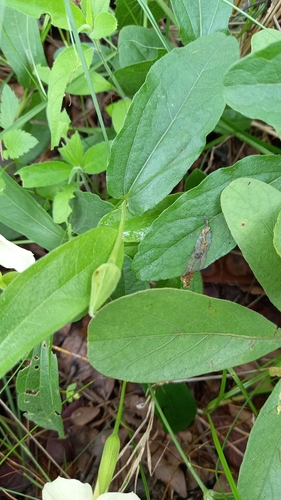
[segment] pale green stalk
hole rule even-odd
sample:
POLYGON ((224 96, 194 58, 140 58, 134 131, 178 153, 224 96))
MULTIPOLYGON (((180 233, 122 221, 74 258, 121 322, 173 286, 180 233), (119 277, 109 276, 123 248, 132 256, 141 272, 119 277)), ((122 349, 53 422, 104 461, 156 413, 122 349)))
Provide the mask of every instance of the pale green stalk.
POLYGON ((209 414, 207 414, 208 419, 212 436, 215 447, 219 457, 219 459, 222 465, 226 475, 226 477, 230 486, 235 499, 236 500, 242 500, 231 472, 229 468, 228 464, 222 449, 214 426, 211 418, 209 414))
POLYGON ((225 3, 233 8, 237 11, 262 29, 270 33, 270 31, 264 26, 251 16, 241 9, 228 0, 221 0, 225 3))
POLYGON ((150 22, 158 36, 165 49, 166 49, 168 53, 171 50, 166 40, 162 34, 160 29, 151 12, 148 6, 145 2, 145 0, 137 0, 144 13, 145 13, 150 22))
POLYGON ((106 142, 109 152, 110 150, 110 146, 105 127, 102 116, 94 89, 90 76, 85 57, 77 29, 75 23, 69 0, 64 0, 64 3, 69 22, 75 41, 77 50, 84 70, 85 75, 89 88, 90 92, 95 108, 101 128, 105 142, 106 142))

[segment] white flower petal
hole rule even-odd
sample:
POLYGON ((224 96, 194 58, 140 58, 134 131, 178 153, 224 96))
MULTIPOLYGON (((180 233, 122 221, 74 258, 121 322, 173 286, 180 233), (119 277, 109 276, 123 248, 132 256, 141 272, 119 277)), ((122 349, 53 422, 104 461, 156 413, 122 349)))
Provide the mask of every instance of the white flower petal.
POLYGON ((73 479, 66 479, 59 477, 52 482, 45 484, 43 489, 42 496, 43 500, 93 500, 93 494, 91 486, 88 483, 84 484, 77 480, 73 479))
POLYGON ((18 246, 5 239, 1 234, 0 237, 0 265, 6 268, 10 268, 14 269, 19 272, 23 271, 32 265, 35 261, 33 253, 18 246))
POLYGON ((128 493, 110 492, 111 493, 106 493, 99 496, 97 500, 140 500, 138 496, 134 493, 132 492, 128 493))

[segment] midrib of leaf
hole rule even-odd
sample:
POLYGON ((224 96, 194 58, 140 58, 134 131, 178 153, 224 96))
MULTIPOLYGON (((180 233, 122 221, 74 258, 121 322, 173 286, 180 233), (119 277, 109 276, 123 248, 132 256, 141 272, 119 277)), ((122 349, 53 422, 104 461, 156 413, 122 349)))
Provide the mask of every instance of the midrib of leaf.
MULTIPOLYGON (((249 337, 245 335, 224 334, 220 334, 207 332, 208 333, 186 334, 181 334, 188 336, 200 335, 204 335, 202 339, 198 340, 194 345, 190 346, 182 351, 172 358, 171 358, 161 365, 163 369, 166 365, 169 365, 179 358, 180 358, 185 354, 192 352, 210 336, 221 336, 225 337, 225 341, 223 345, 216 351, 215 355, 217 355, 220 350, 226 349, 227 344, 231 343, 232 338, 238 339, 239 338, 244 340, 255 341, 255 340, 260 342, 267 341, 271 341, 278 342, 276 348, 281 345, 281 339, 276 338, 270 338, 268 339, 264 337, 263 338, 249 337)), ((168 339, 167 341, 160 346, 158 346, 150 351, 138 356, 138 363, 143 359, 162 350, 162 349, 166 347, 177 338, 180 334, 173 334, 173 337, 168 339)), ((123 342, 121 347, 118 352, 139 339, 136 337, 129 342, 124 346, 123 342)), ((211 357, 208 352, 204 355, 202 354, 201 362, 208 359, 214 357, 214 352, 211 357)), ((133 360, 124 364, 124 370, 128 369, 131 365, 135 364, 135 360, 133 360)), ((155 338, 157 335, 146 336, 145 338, 155 338)), ((276 333, 281 329, 276 328, 276 333)), ((106 355, 104 358, 100 358, 99 361, 106 358, 106 355)), ((123 338, 117 340, 124 340, 123 338)), ((111 342, 111 340, 106 340, 111 342)))
POLYGON ((199 35, 201 38, 203 30, 202 19, 202 11, 201 0, 198 0, 199 8, 199 13, 200 25, 199 23, 200 29, 200 35, 199 35))
POLYGON ((209 27, 208 34, 210 34, 211 29, 215 18, 217 13, 219 2, 222 0, 218 0, 217 3, 215 10, 214 8, 213 16, 210 22, 209 27))
MULTIPOLYGON (((138 22, 138 21, 137 17, 134 14, 133 10, 132 10, 127 2, 125 2, 125 4, 127 8, 129 13, 132 17, 136 25, 140 24, 138 22)), ((128 17, 127 15, 126 17, 128 17)))
MULTIPOLYGON (((22 34, 22 29, 21 31, 18 22, 18 18, 20 14, 19 12, 13 9, 12 13, 14 21, 14 25, 16 29, 17 33, 17 37, 18 36, 20 40, 22 45, 25 49, 26 59, 27 57, 28 62, 30 62, 28 55, 28 51, 25 46, 26 45, 22 34)), ((8 34, 6 34, 12 46, 28 73, 33 80, 33 75, 30 73, 29 68, 28 69, 17 52, 16 48, 12 42, 11 43, 10 37, 8 37, 8 34)))
MULTIPOLYGON (((179 113, 181 112, 195 87, 202 75, 206 70, 208 66, 213 60, 217 52, 215 52, 214 56, 208 61, 205 64, 198 76, 196 80, 192 86, 183 102, 177 111, 175 116, 160 138, 147 159, 131 185, 129 191, 131 194, 135 194, 142 189, 153 180, 159 176, 163 174, 163 171, 158 172, 153 175, 148 179, 140 186, 138 186, 136 191, 132 192, 133 187, 142 173, 146 167, 152 156, 153 156, 159 145, 165 137, 174 123, 178 117, 179 113)), ((123 188, 123 192, 126 192, 125 186, 126 178, 126 174, 128 170, 131 156, 133 147, 131 149, 130 154, 127 163, 124 175, 123 188)), ((135 137, 136 137, 140 125, 140 121, 136 130, 135 137)), ((172 164, 171 162, 165 170, 170 168, 172 164)), ((149 101, 148 101, 145 108, 147 108, 149 101)), ((155 90, 159 87, 157 86, 155 90)))
MULTIPOLYGON (((18 24, 18 18, 20 14, 16 11, 13 8, 12 14, 14 21, 14 25, 15 27, 22 44, 23 47, 25 47, 24 39, 23 39, 21 31, 18 24), (16 14, 17 12, 17 16, 16 14)), ((25 52, 26 54, 26 49, 25 52)), ((27 58, 28 60, 28 57, 27 58)))

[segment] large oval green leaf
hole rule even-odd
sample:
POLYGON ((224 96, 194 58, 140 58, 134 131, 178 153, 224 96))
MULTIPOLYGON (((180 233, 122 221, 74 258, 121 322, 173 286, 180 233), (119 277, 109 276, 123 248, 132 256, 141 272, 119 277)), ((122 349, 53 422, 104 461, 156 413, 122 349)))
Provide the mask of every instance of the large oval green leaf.
POLYGON ((280 459, 281 436, 280 432, 281 420, 281 381, 279 381, 275 388, 263 407, 257 419, 251 432, 240 471, 238 485, 239 492, 243 500, 258 499, 279 499, 281 488, 280 459))
POLYGON ((123 127, 114 141, 108 171, 108 189, 113 198, 121 198, 126 195, 129 199, 129 209, 135 214, 140 214, 154 206, 165 197, 183 176, 205 146, 206 135, 214 129, 225 107, 222 80, 227 69, 238 57, 237 40, 220 33, 197 39, 186 47, 175 49, 156 62, 149 72, 144 84, 134 98, 128 112, 123 127))
POLYGON ((108 228, 98 228, 90 231, 78 237, 56 249, 33 265, 15 279, 0 297, 0 377, 7 373, 20 358, 30 351, 33 347, 86 310, 89 303, 92 273, 98 266, 107 261, 112 251, 117 234, 116 230, 108 228))
POLYGON ((155 220, 139 246, 139 251, 134 259, 133 266, 141 280, 157 280, 177 277, 184 273, 199 236, 204 227, 204 217, 208 220, 212 236, 212 243, 208 250, 204 267, 206 267, 216 260, 230 251, 235 245, 235 241, 231 235, 222 213, 220 199, 221 192, 235 179, 242 177, 254 177, 268 183, 272 183, 277 189, 281 189, 280 157, 270 155, 247 157, 231 167, 217 170, 211 174, 196 187, 183 194, 155 220))
POLYGON ((281 310, 281 296, 280 292, 281 274, 281 259, 275 249, 273 241, 274 227, 281 209, 281 193, 276 189, 256 179, 245 178, 235 180, 222 192, 221 199, 222 210, 233 237, 240 248, 244 256, 260 284, 261 284, 272 303, 281 310))
POLYGON ((104 307, 91 322, 89 326, 89 348, 88 352, 89 360, 96 369, 108 376, 138 382, 153 382, 180 379, 227 368, 251 361, 281 346, 281 335, 275 325, 260 315, 237 304, 177 289, 154 289, 140 292, 116 300, 104 307))
POLYGON ((211 0, 205 1, 197 0, 190 2, 190 0, 171 0, 171 2, 180 30, 181 39, 183 44, 187 44, 199 37, 220 31, 228 31, 228 26, 229 18, 231 15, 231 6, 220 0, 211 0))

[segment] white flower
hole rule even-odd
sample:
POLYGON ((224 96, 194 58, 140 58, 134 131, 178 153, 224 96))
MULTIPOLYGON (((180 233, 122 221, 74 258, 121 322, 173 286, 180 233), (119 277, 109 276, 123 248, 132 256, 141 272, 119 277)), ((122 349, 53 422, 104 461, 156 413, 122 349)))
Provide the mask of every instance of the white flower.
POLYGON ((91 486, 88 483, 84 484, 77 480, 73 479, 66 479, 59 477, 52 482, 45 484, 43 490, 42 496, 43 500, 93 500, 93 494, 91 486))
MULTIPOLYGON (((43 500, 93 500, 93 494, 92 489, 90 485, 81 483, 79 480, 71 479, 66 479, 59 477, 52 482, 45 484, 42 495, 43 500)), ((132 492, 130 493, 117 493, 106 493, 99 496, 97 500, 140 500, 139 497, 132 492)))
POLYGON ((18 246, 5 239, 1 234, 0 237, 0 265, 6 268, 10 268, 14 269, 19 272, 23 271, 32 265, 35 261, 33 253, 18 246))

